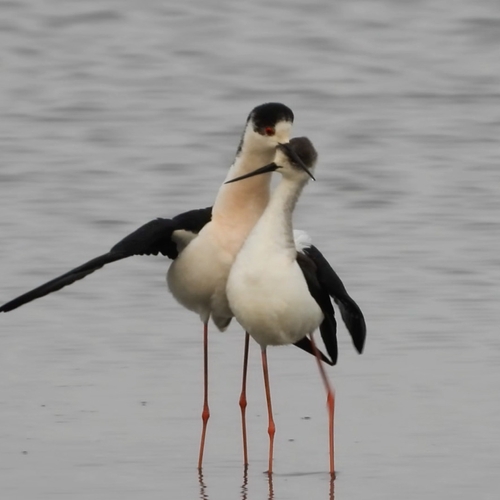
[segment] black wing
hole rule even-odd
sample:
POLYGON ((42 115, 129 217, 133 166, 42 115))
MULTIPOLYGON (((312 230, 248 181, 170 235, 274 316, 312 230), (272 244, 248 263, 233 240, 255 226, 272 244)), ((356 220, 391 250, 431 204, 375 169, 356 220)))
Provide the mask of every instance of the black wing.
POLYGON ((323 290, 327 292, 334 300, 340 310, 342 318, 351 336, 354 345, 357 351, 361 354, 363 350, 366 337, 366 326, 363 314, 356 302, 350 297, 339 277, 319 250, 315 246, 311 246, 304 249, 304 253, 313 261, 317 268, 316 276, 323 290))
POLYGON ((324 319, 320 326, 320 330, 321 336, 331 360, 330 365, 336 365, 338 354, 336 331, 336 322, 333 307, 328 292, 322 287, 317 275, 317 267, 314 261, 306 255, 298 252, 297 255, 297 262, 302 271, 310 293, 320 307, 324 315, 324 319))
POLYGON ((194 210, 183 213, 171 219, 158 218, 145 224, 113 246, 109 252, 93 259, 78 267, 24 294, 16 298, 0 307, 0 312, 7 312, 36 299, 56 291, 81 279, 108 264, 125 258, 137 255, 155 255, 162 254, 174 260, 178 255, 176 244, 172 239, 172 234, 177 230, 186 230, 197 234, 205 224, 211 220, 211 207, 203 209, 194 210))
MULTIPOLYGON (((304 337, 293 345, 297 347, 314 356, 315 356, 314 350, 313 350, 311 341, 307 336, 305 337, 304 337)), ((318 349, 321 360, 325 363, 333 367, 334 363, 329 359, 318 349)))

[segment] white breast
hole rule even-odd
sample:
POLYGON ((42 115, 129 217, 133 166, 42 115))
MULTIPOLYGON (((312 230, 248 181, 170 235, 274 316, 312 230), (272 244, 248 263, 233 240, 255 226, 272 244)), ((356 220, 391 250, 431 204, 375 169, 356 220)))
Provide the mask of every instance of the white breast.
POLYGON ((225 290, 228 275, 234 259, 233 252, 226 251, 215 236, 208 223, 196 238, 192 240, 171 265, 167 274, 167 282, 170 290, 178 302, 188 309, 198 313, 203 322, 207 322, 212 314, 214 322, 219 329, 224 330, 228 325, 232 316, 227 300, 225 290))
POLYGON ((296 261, 284 253, 274 252, 270 255, 259 256, 247 250, 246 245, 238 256, 231 270, 227 285, 227 295, 232 310, 238 321, 252 336, 262 346, 294 343, 315 330, 324 318, 321 310, 310 294, 302 272, 296 261))

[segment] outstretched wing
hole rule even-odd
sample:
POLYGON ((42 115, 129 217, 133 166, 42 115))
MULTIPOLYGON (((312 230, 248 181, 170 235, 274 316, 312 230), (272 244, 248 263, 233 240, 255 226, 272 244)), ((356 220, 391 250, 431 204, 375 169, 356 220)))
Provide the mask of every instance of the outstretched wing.
POLYGON ((145 224, 113 246, 109 252, 93 259, 50 281, 18 297, 0 307, 0 312, 8 312, 36 299, 56 291, 81 279, 108 264, 125 258, 137 255, 155 255, 162 254, 174 260, 178 255, 177 247, 172 238, 173 233, 177 230, 189 231, 197 234, 205 224, 211 220, 211 207, 203 209, 194 210, 183 213, 171 219, 158 218, 145 224))
POLYGON ((316 276, 322 288, 332 297, 339 308, 343 320, 351 336, 354 346, 359 353, 362 353, 366 337, 366 324, 361 310, 354 300, 350 297, 339 277, 319 250, 315 246, 311 246, 303 249, 304 253, 313 261, 317 268, 316 276))

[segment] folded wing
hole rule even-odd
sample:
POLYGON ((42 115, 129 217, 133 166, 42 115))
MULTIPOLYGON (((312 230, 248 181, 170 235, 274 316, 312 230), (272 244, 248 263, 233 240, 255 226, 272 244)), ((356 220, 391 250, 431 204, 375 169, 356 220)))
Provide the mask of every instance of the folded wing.
POLYGON ((331 359, 330 365, 335 365, 338 357, 338 351, 336 331, 337 327, 333 307, 328 293, 321 284, 318 278, 317 273, 318 269, 314 261, 305 253, 297 252, 297 263, 301 269, 311 295, 315 300, 323 312, 324 319, 320 325, 320 331, 323 342, 331 359))
POLYGON ((361 354, 363 350, 366 337, 366 326, 364 317, 360 308, 347 292, 344 285, 339 277, 319 250, 314 245, 309 246, 302 251, 313 261, 316 267, 316 277, 320 286, 328 295, 332 297, 339 308, 343 320, 349 332, 356 350, 361 354))

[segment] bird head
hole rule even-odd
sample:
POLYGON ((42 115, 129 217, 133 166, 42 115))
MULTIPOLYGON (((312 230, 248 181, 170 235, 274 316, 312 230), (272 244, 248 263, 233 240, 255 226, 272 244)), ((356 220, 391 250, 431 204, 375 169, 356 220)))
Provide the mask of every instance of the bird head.
POLYGON ((243 136, 238 149, 238 154, 245 153, 251 154, 257 152, 273 152, 279 144, 288 143, 294 119, 293 111, 282 103, 266 103, 254 108, 249 114, 243 136))
POLYGON ((289 143, 281 143, 277 144, 275 157, 273 162, 249 173, 227 181, 226 184, 270 172, 276 171, 280 173, 285 177, 295 179, 298 181, 306 181, 310 178, 315 179, 312 172, 314 171, 318 155, 311 141, 306 137, 293 138, 289 143))

